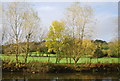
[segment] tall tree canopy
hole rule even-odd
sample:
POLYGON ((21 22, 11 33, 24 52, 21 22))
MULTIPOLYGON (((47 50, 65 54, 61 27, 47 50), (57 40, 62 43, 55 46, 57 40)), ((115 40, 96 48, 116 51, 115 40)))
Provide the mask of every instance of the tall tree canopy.
POLYGON ((65 14, 64 19, 63 19, 67 27, 70 31, 71 35, 73 39, 73 46, 72 44, 73 52, 72 50, 73 55, 72 56, 75 62, 75 64, 76 64, 81 56, 81 54, 83 54, 84 47, 83 42, 84 39, 89 38, 92 36, 91 31, 91 26, 90 28, 91 22, 93 19, 93 9, 89 6, 82 5, 79 3, 74 3, 68 8, 67 9, 67 10, 65 14))

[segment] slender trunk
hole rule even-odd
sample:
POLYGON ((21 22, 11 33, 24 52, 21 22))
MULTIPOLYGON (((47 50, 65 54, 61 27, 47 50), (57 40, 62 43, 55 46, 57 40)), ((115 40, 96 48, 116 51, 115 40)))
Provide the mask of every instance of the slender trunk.
POLYGON ((85 21, 84 24, 82 28, 82 33, 80 38, 79 39, 81 40, 80 45, 82 45, 84 37, 84 33, 85 27, 85 21))
POLYGON ((68 64, 68 58, 66 56, 66 64, 68 64))
POLYGON ((18 42, 18 38, 16 38, 16 61, 18 64, 18 60, 19 50, 18 45, 19 47, 18 42))
MULTIPOLYGON (((18 25, 17 21, 18 23, 17 19, 17 15, 15 14, 15 25, 14 23, 15 29, 13 28, 14 33, 16 38, 16 61, 18 64, 18 60, 19 50, 19 45, 18 42, 19 44, 18 39, 18 34, 19 36, 18 31, 18 25)), ((16 9, 15 12, 16 13, 16 9)))
POLYGON ((97 64, 98 62, 98 57, 97 59, 97 64))
POLYGON ((90 65, 91 63, 91 56, 90 58, 90 65))
POLYGON ((71 56, 70 58, 70 65, 71 63, 71 56))
POLYGON ((50 53, 48 57, 48 62, 50 62, 50 53))
POLYGON ((39 51, 39 53, 39 58, 41 55, 39 51))
MULTIPOLYGON (((88 61, 87 55, 85 55, 86 59, 86 64, 87 64, 89 60, 88 61)), ((85 52, 85 49, 84 50, 85 52)))
POLYGON ((91 64, 92 57, 90 57, 89 66, 90 67, 92 63, 91 64))
POLYGON ((27 61, 29 50, 29 38, 27 39, 26 50, 26 54, 25 59, 25 63, 27 63, 27 61))
POLYGON ((75 58, 74 61, 74 65, 76 68, 77 63, 79 59, 80 58, 75 58))
POLYGON ((71 60, 72 56, 71 58, 71 53, 68 54, 70 54, 69 61, 71 65, 71 60))
POLYGON ((56 65, 58 61, 58 54, 56 54, 56 65))
POLYGON ((58 58, 56 56, 56 62, 55 62, 57 65, 58 58))
POLYGON ((74 64, 75 69, 76 68, 77 62, 75 59, 74 64))

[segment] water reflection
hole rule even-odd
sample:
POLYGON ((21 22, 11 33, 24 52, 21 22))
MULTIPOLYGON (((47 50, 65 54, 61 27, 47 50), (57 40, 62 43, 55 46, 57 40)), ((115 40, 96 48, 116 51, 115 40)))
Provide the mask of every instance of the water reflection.
POLYGON ((4 81, 120 81, 119 79, 3 79, 5 80, 1 80, 4 81))
POLYGON ((3 72, 3 77, 2 75, 3 80, 1 81, 120 81, 120 73, 47 73, 35 74, 29 73, 15 72, 17 73, 13 72, 15 73, 7 72, 3 72))

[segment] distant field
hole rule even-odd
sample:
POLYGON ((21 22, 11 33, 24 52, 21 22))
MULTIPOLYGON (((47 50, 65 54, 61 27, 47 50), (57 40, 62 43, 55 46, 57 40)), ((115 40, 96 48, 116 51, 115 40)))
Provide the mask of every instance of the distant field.
MULTIPOLYGON (((98 58, 93 58, 91 59, 91 63, 98 63, 96 62, 105 63, 120 63, 120 58, 110 58, 106 57, 104 58, 100 58, 96 59, 98 58)), ((36 61, 47 62, 49 57, 28 57, 28 62, 32 61, 36 61)), ((1 56, 3 60, 17 61, 15 59, 15 55, 8 56, 4 55, 1 56)), ((78 62, 79 63, 89 63, 90 62, 90 58, 80 58, 78 62)), ((54 54, 51 54, 50 62, 53 63, 57 62, 56 61, 56 58, 54 54)), ((19 60, 20 62, 24 62, 24 56, 19 56, 19 60)), ((59 63, 66 63, 66 59, 64 58, 62 58, 59 63)), ((73 59, 72 58, 72 63, 74 63, 73 59)), ((46 54, 43 55, 46 56, 46 54)), ((69 60, 68 59, 68 61, 69 61, 69 60)))

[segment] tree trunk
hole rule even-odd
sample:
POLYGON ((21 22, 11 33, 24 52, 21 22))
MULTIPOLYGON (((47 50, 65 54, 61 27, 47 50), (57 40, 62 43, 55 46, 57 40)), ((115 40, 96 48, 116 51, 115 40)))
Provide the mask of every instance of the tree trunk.
POLYGON ((90 63, 91 65, 91 60, 92 58, 90 56, 90 63))
POLYGON ((70 65, 71 63, 71 56, 70 58, 70 65))
POLYGON ((74 64, 75 69, 76 68, 77 62, 75 59, 74 64))
POLYGON ((19 50, 18 45, 19 47, 18 42, 18 38, 16 36, 16 61, 18 64, 18 58, 19 50))
POLYGON ((68 64, 68 58, 66 56, 66 64, 68 64))
POLYGON ((27 61, 29 50, 29 37, 27 40, 26 51, 25 62, 26 64, 27 62, 27 61))
POLYGON ((48 62, 50 62, 50 53, 48 57, 48 62))
POLYGON ((57 65, 58 58, 56 56, 56 63, 57 65))
POLYGON ((71 65, 71 59, 72 57, 70 52, 70 58, 69 56, 70 63, 71 65))
POLYGON ((58 53, 56 56, 56 65, 58 61, 58 53))
POLYGON ((75 58, 74 61, 74 65, 76 68, 77 63, 79 59, 80 58, 75 58))

